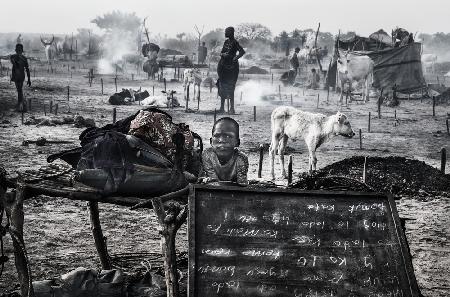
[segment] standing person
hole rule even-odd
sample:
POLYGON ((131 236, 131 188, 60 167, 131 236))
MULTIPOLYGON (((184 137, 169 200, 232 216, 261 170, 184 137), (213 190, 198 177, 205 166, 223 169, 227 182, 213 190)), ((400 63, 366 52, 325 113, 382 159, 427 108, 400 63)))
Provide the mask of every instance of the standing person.
POLYGON ((22 111, 26 112, 27 108, 24 102, 23 93, 23 84, 25 80, 25 69, 28 78, 27 85, 31 87, 30 73, 28 64, 27 59, 23 54, 23 44, 16 44, 15 51, 17 53, 10 56, 10 60, 13 66, 12 67, 11 82, 12 80, 15 84, 17 90, 18 98, 17 111, 22 111))
POLYGON ((296 47, 295 50, 290 59, 291 68, 297 73, 298 69, 300 65, 299 63, 298 54, 300 50, 300 48, 298 47, 296 47))
POLYGON ((225 29, 225 41, 220 55, 221 59, 219 61, 217 69, 218 75, 218 79, 216 84, 218 88, 218 93, 221 98, 221 106, 219 112, 224 112, 224 107, 225 99, 230 99, 230 113, 235 114, 234 103, 234 92, 239 73, 239 66, 238 59, 246 53, 234 37, 234 27, 229 27, 225 29), (238 51, 240 53, 236 55, 238 51))
POLYGON ((202 46, 201 44, 198 48, 198 63, 200 64, 204 64, 207 56, 207 47, 205 46, 205 42, 202 42, 202 46))

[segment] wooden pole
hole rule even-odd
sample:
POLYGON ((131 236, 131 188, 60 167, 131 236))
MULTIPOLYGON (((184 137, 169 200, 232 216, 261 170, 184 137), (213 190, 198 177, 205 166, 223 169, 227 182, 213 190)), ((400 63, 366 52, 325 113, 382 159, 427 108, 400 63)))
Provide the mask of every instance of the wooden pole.
POLYGON ((364 157, 363 173, 363 177, 362 178, 364 183, 366 183, 367 169, 367 157, 364 157))
POLYGON ((59 114, 58 113, 58 103, 56 103, 55 106, 55 115, 59 114))
POLYGON ((327 104, 329 101, 330 87, 327 87, 327 104))
POLYGON ((186 102, 185 111, 188 112, 189 99, 190 93, 189 95, 190 91, 190 85, 189 83, 186 87, 186 96, 185 100, 186 102))
POLYGON ((152 94, 154 97, 155 93, 155 88, 153 84, 152 89, 152 94))
POLYGON ((281 87, 279 84, 278 89, 280 101, 282 100, 281 95, 281 87))
POLYGON ((435 105, 436 103, 435 96, 432 97, 433 102, 431 103, 433 103, 432 105, 433 111, 432 109, 433 117, 435 117, 435 105))
POLYGON ((115 90, 117 93, 117 75, 114 79, 115 86, 115 90))
POLYGON ((50 101, 49 113, 52 113, 53 111, 53 101, 50 101))
POLYGON ((441 171, 444 175, 445 174, 446 160, 446 150, 447 149, 443 148, 441 150, 441 171))
POLYGON ((381 95, 378 99, 377 105, 378 117, 380 120, 381 116, 381 95))
POLYGON ((362 149, 362 132, 360 128, 359 130, 359 139, 360 149, 362 149))
POLYGON ((106 241, 106 237, 103 236, 103 234, 99 217, 99 213, 98 202, 86 202, 89 209, 89 216, 91 224, 91 229, 96 249, 99 256, 101 265, 103 270, 108 270, 112 269, 109 256, 107 250, 106 241))
POLYGON ((70 86, 67 86, 67 101, 69 101, 70 97, 70 86))
POLYGON ((117 111, 115 107, 113 109, 113 123, 116 123, 116 119, 117 111))
POLYGON ((397 113, 395 109, 394 112, 394 118, 397 119, 397 113))
POLYGON ((259 155, 258 172, 258 178, 261 178, 262 176, 262 170, 263 160, 264 152, 264 148, 263 144, 260 144, 259 149, 259 155))
POLYGON ((318 110, 319 106, 319 97, 320 99, 319 95, 320 96, 318 92, 317 97, 317 105, 316 107, 318 110))
POLYGON ((369 112, 368 119, 368 132, 370 132, 371 128, 371 112, 369 112))
POLYGON ((253 110, 254 120, 256 123, 256 106, 253 106, 253 110))
POLYGON ((273 72, 271 75, 271 83, 273 86, 273 72))
POLYGON ((446 119, 446 126, 448 135, 450 135, 450 125, 449 127, 450 123, 449 125, 449 119, 446 119))
POLYGON ((214 109, 214 117, 213 124, 215 124, 217 115, 217 111, 218 110, 214 109))
POLYGON ((230 99, 229 98, 225 99, 227 100, 227 112, 229 115, 230 111, 230 99))
MULTIPOLYGON (((164 91, 167 91, 166 83, 167 85, 166 80, 166 79, 164 76, 163 80, 164 84, 164 91)), ((195 87, 194 85, 194 89, 195 91, 195 87)))
POLYGON ((9 228, 12 240, 14 251, 16 271, 17 270, 20 287, 21 296, 35 297, 32 282, 31 270, 28 263, 29 263, 25 247, 25 243, 23 237, 23 230, 24 220, 23 203, 26 198, 26 190, 23 185, 19 184, 16 189, 16 190, 10 193, 6 193, 2 201, 2 197, 0 196, 1 206, 2 204, 9 218, 10 227, 9 228))
POLYGON ((101 78, 100 82, 101 80, 101 93, 103 96, 104 92, 104 87, 103 82, 103 78, 101 78))
MULTIPOLYGON (((197 104, 197 109, 199 112, 200 108, 200 86, 198 89, 197 104)), ((195 85, 194 87, 194 92, 195 90, 195 85)))
POLYGON ((292 184, 293 170, 293 156, 291 155, 289 156, 288 171, 288 183, 289 185, 292 184))

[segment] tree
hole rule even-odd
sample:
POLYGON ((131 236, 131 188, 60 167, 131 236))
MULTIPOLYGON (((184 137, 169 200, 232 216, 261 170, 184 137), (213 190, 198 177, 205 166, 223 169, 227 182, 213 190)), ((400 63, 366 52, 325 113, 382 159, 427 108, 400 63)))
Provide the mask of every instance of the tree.
POLYGON ((142 22, 142 20, 134 13, 126 13, 119 11, 111 11, 113 12, 106 13, 102 16, 98 16, 90 22, 97 25, 98 27, 107 31, 117 30, 124 31, 133 32, 137 32, 142 22))
POLYGON ((176 36, 179 40, 181 42, 183 38, 186 34, 187 33, 181 32, 183 33, 176 34, 176 36))
POLYGON ((266 40, 271 38, 271 30, 261 24, 257 23, 240 23, 236 28, 236 35, 235 33, 237 39, 243 38, 249 40, 254 40, 258 39, 262 40, 266 40))

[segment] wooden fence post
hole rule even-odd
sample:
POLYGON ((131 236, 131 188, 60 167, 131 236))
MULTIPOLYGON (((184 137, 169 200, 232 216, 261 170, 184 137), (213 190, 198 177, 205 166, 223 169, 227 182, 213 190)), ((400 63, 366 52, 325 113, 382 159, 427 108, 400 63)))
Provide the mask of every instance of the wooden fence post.
POLYGON ((362 131, 363 130, 359 129, 359 139, 360 149, 362 149, 362 131))
POLYGON ((254 120, 256 123, 256 106, 253 106, 253 110, 254 120))
POLYGON ((55 106, 55 115, 59 114, 58 113, 58 103, 56 103, 55 106))
POLYGON ((115 86, 115 90, 117 93, 117 75, 114 79, 115 86))
POLYGON ((259 155, 258 172, 258 178, 261 178, 262 176, 262 170, 263 160, 264 152, 264 148, 263 144, 260 144, 259 149, 259 155))
POLYGON ((115 107, 113 109, 113 123, 117 123, 116 122, 117 111, 115 107))
POLYGON ((53 101, 50 101, 49 110, 50 115, 53 111, 53 101))
POLYGON ((103 82, 103 78, 101 78, 101 93, 103 96, 104 92, 104 87, 103 82))
POLYGON ((443 148, 441 150, 441 171, 444 175, 445 174, 446 160, 446 150, 447 149, 443 148))
POLYGON ((432 98, 432 109, 433 107, 432 112, 434 118, 435 116, 435 106, 436 102, 435 97, 434 95, 432 98))
POLYGON ((213 124, 215 124, 217 115, 217 111, 215 107, 214 112, 214 118, 213 122, 214 120, 213 124))
POLYGON ((293 172, 293 156, 291 155, 289 155, 288 172, 288 185, 292 184, 293 172))
POLYGON ((371 128, 371 112, 369 112, 368 119, 368 132, 370 132, 371 128))

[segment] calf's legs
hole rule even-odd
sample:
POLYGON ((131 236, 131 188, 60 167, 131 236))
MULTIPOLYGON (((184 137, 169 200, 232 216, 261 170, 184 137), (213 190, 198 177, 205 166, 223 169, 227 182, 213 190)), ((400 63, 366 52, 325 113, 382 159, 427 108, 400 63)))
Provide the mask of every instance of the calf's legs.
POLYGON ((286 174, 284 158, 284 154, 288 138, 286 135, 283 135, 279 144, 278 154, 279 154, 280 161, 282 168, 282 177, 285 178, 286 178, 286 174))
POLYGON ((279 145, 280 138, 280 134, 278 133, 272 133, 272 138, 271 143, 269 149, 269 162, 271 179, 273 180, 275 179, 274 168, 274 164, 275 154, 277 149, 279 145))

